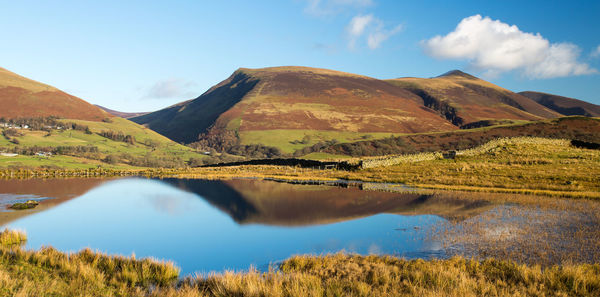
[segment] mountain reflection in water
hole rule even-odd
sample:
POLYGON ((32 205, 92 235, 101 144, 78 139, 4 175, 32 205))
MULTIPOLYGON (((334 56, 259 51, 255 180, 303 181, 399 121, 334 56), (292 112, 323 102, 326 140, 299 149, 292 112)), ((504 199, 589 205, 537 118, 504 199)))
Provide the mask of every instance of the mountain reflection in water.
POLYGON ((113 180, 94 180, 82 179, 54 180, 4 181, 0 193, 8 197, 28 194, 46 197, 34 211, 10 212, 17 215, 5 227, 26 230, 29 240, 25 248, 37 249, 47 244, 63 251, 77 251, 85 247, 111 254, 121 254, 172 260, 181 267, 184 274, 196 272, 221 271, 225 269, 247 269, 251 265, 265 269, 269 264, 297 254, 318 254, 344 251, 365 254, 388 254, 414 258, 443 257, 445 253, 439 241, 428 239, 427 235, 433 226, 445 221, 459 221, 486 211, 495 205, 478 198, 464 198, 458 194, 422 193, 417 192, 397 193, 318 185, 297 185, 263 180, 240 180, 210 181, 206 180, 125 178, 113 180))
POLYGON ((451 196, 438 194, 421 194, 417 192, 397 193, 378 191, 364 191, 358 188, 353 188, 317 185, 302 185, 271 181, 240 179, 223 181, 186 179, 160 179, 164 182, 183 190, 197 194, 213 205, 228 214, 237 222, 241 224, 255 223, 286 226, 297 226, 338 222, 383 213, 412 215, 427 214, 438 215, 447 219, 459 219, 475 215, 491 208, 491 203, 484 200, 460 199, 458 195, 451 196))

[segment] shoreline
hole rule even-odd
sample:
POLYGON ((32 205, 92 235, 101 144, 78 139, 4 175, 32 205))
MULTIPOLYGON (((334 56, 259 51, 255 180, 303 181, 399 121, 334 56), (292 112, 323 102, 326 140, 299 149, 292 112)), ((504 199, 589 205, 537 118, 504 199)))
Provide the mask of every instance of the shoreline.
POLYGON ((246 179, 254 179, 299 184, 342 186, 349 186, 374 185, 370 190, 397 192, 396 188, 402 188, 402 192, 410 189, 437 190, 459 192, 492 193, 530 195, 560 198, 583 199, 600 199, 600 192, 592 191, 572 191, 522 188, 492 187, 465 185, 406 183, 393 182, 386 179, 375 179, 368 177, 353 176, 354 179, 336 178, 345 174, 349 171, 308 169, 302 169, 301 173, 307 173, 305 177, 301 177, 296 174, 285 174, 295 168, 283 169, 279 166, 257 165, 245 165, 232 167, 213 167, 208 170, 204 169, 156 169, 134 170, 111 170, 103 169, 79 170, 0 170, 0 179, 8 180, 31 179, 93 178, 135 177, 150 178, 173 178, 215 180, 246 179), (264 173, 263 169, 272 170, 280 170, 280 173, 264 173), (232 169, 238 172, 231 173, 232 169))

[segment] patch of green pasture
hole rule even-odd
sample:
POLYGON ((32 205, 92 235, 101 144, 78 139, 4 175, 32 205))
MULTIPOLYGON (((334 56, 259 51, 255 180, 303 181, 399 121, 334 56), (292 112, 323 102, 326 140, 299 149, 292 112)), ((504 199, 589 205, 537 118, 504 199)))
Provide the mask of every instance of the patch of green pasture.
POLYGON ((311 146, 319 142, 328 141, 335 139, 340 143, 354 142, 363 140, 380 139, 400 134, 377 132, 353 132, 331 131, 313 130, 291 129, 277 129, 278 130, 242 131, 239 132, 241 144, 247 145, 252 144, 262 144, 266 146, 271 146, 279 148, 285 153, 292 153, 296 150, 311 146), (306 144, 299 143, 293 144, 294 141, 301 141, 306 135, 310 136, 310 141, 306 144))
POLYGON ((133 169, 138 167, 136 167, 125 165, 114 165, 103 163, 99 161, 91 160, 69 156, 60 155, 49 157, 19 155, 14 157, 6 157, 0 156, 0 168, 5 168, 13 166, 16 167, 27 167, 36 168, 44 166, 57 167, 68 169, 82 169, 95 168, 100 164, 103 168, 116 169, 133 169))

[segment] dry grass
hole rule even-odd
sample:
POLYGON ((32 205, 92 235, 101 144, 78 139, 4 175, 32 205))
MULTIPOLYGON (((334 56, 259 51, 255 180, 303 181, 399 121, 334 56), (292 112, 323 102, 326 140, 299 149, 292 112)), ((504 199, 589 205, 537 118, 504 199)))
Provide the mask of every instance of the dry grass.
POLYGON ((10 246, 19 245, 27 241, 27 237, 25 233, 21 231, 5 229, 1 232, 0 233, 0 246, 10 246))
POLYGON ((177 283, 179 270, 171 263, 159 262, 149 259, 137 260, 133 257, 107 256, 87 249, 75 254, 66 254, 49 247, 43 248, 38 251, 26 251, 19 248, 0 247, 0 296, 142 296, 152 288, 157 288, 173 286, 177 283))
POLYGON ((204 276, 198 275, 177 281, 178 270, 170 263, 161 263, 151 260, 109 256, 85 250, 75 254, 64 254, 52 248, 44 248, 38 251, 25 251, 0 247, 0 296, 7 296, 332 296, 598 296, 600 292, 600 264, 563 265, 547 267, 520 265, 513 262, 490 259, 479 261, 456 257, 445 260, 408 260, 391 257, 346 255, 340 254, 325 256, 295 256, 281 263, 279 269, 262 272, 251 269, 246 272, 226 272, 204 276))
POLYGON ((367 182, 398 183, 414 187, 445 190, 523 194, 577 198, 600 198, 600 150, 576 149, 563 140, 524 137, 513 139, 501 139, 471 150, 459 151, 455 159, 451 160, 440 159, 438 154, 411 155, 394 157, 394 165, 377 167, 354 171, 330 170, 323 170, 282 166, 243 166, 183 169, 115 170, 100 169, 78 170, 18 170, 8 169, 0 170, 0 178, 94 176, 115 176, 138 175, 156 177, 166 177, 216 179, 249 178, 268 179, 288 181, 333 181, 343 179, 367 182))
POLYGON ((477 148, 459 152, 455 159, 445 160, 434 154, 412 155, 395 157, 391 165, 352 171, 321 170, 278 166, 244 166, 220 168, 200 168, 178 173, 174 176, 185 178, 227 179, 236 177, 274 179, 296 181, 336 180, 340 179, 370 182, 399 183, 415 187, 445 190, 543 195, 548 196, 578 198, 600 198, 600 151, 576 148, 569 145, 567 141, 538 138, 518 138, 514 139, 501 139, 477 148))

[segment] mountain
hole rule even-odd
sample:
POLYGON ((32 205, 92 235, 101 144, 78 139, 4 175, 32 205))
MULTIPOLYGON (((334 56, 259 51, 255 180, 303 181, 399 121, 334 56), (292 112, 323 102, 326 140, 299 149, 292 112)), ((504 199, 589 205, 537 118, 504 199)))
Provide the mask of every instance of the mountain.
POLYGON ((458 70, 453 70, 437 77, 431 78, 414 78, 410 77, 386 80, 391 83, 413 93, 421 98, 424 105, 437 110, 448 120, 459 126, 471 124, 482 121, 499 120, 538 120, 548 118, 560 117, 561 114, 537 103, 531 99, 498 86, 458 70))
POLYGON ((121 117, 127 119, 144 115, 150 113, 148 112, 122 112, 110 109, 99 105, 94 105, 100 108, 106 112, 114 116, 121 117))
POLYGON ((63 118, 75 119, 93 121, 101 121, 112 116, 101 109, 81 99, 66 93, 53 87, 21 76, 0 67, 0 117, 9 118, 39 117, 56 116, 63 118))
POLYGON ((240 68, 228 78, 196 98, 132 119, 178 142, 190 143, 197 141, 199 136, 210 146, 225 147, 233 145, 246 145, 257 144, 276 147, 287 153, 324 142, 352 142, 368 139, 384 138, 396 134, 448 131, 458 130, 463 125, 480 121, 499 120, 524 121, 558 117, 562 115, 524 96, 512 92, 460 71, 452 71, 436 78, 406 78, 383 80, 337 71, 315 68, 290 66, 255 69, 240 68))
POLYGON ((30 129, 14 129, 5 127, 4 121, 0 127, 0 152, 15 154, 11 156, 0 156, 0 168, 72 168, 85 169, 103 167, 117 169, 139 167, 181 167, 193 159, 199 160, 205 157, 192 149, 174 142, 166 137, 126 119, 114 116, 83 100, 65 93, 51 86, 34 81, 0 68, 0 118, 11 120, 9 125, 28 125, 30 129), (57 116, 61 119, 40 119, 35 117, 57 116), (47 157, 37 157, 38 152, 47 157))
POLYGON ((565 115, 580 115, 592 117, 600 117, 600 106, 583 101, 582 100, 545 93, 529 91, 521 92, 519 94, 529 98, 548 108, 565 115))
POLYGON ((238 69, 229 78, 210 89, 199 97, 144 116, 133 118, 135 122, 147 125, 152 129, 176 141, 189 143, 197 140, 199 134, 207 132, 210 128, 214 131, 235 131, 243 138, 246 134, 259 131, 282 130, 293 130, 302 137, 302 132, 323 131, 342 131, 360 133, 372 132, 405 133, 452 130, 458 128, 439 116, 433 110, 422 107, 416 95, 383 81, 363 76, 329 70, 303 67, 276 67, 260 69, 238 69))

